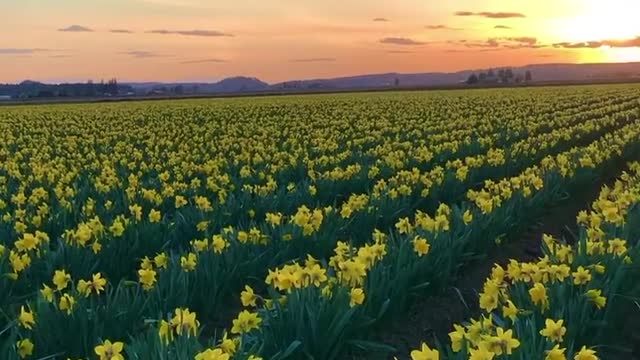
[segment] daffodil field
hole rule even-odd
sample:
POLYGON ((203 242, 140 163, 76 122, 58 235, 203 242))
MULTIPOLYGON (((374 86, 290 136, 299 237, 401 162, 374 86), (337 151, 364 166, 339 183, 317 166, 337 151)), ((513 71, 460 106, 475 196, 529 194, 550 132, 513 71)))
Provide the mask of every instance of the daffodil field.
POLYGON ((533 263, 513 261, 504 267, 496 265, 479 295, 481 317, 453 327, 450 339, 396 356, 414 359, 598 359, 596 346, 614 344, 609 328, 618 322, 620 302, 640 296, 636 271, 640 186, 640 144, 640 85, 577 86, 573 87, 349 94, 0 107, 0 359, 134 359, 257 360, 370 358, 398 352, 374 334, 403 315, 413 299, 439 293, 465 275, 465 266, 527 229, 550 208, 580 195, 585 187, 615 172, 621 180, 604 189, 590 210, 579 214, 580 234, 575 243, 545 235, 542 259, 533 263))
MULTIPOLYGON (((637 280, 640 274, 633 264, 640 254, 635 243, 640 235, 640 163, 636 162, 629 165, 630 173, 624 172, 612 188, 605 186, 591 208, 580 212, 577 219, 580 227, 579 239, 572 245, 545 234, 543 238, 543 257, 536 262, 519 262, 512 259, 506 268, 496 264, 485 284, 478 300, 485 314, 462 325, 455 324, 453 331, 449 334, 451 345, 441 350, 446 359, 488 359, 504 357, 519 359, 562 359, 593 360, 599 358, 596 349, 602 342, 615 343, 615 339, 609 339, 625 313, 624 302, 630 302, 637 307, 639 286, 637 280)), ((410 354, 415 359, 437 359, 441 352, 424 343, 421 347, 410 354)), ((610 350, 601 345, 605 354, 610 350)))

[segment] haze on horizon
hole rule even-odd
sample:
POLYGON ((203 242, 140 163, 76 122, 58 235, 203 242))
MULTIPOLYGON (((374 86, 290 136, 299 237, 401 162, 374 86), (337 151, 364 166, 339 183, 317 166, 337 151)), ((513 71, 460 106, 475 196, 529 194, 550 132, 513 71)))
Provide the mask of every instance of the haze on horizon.
POLYGON ((461 0, 442 2, 419 0, 328 0, 322 1, 276 0, 213 1, 207 0, 19 0, 1 4, 0 26, 0 82, 17 82, 27 79, 43 81, 80 81, 114 77, 127 81, 211 81, 234 75, 254 76, 269 82, 306 78, 331 77, 369 73, 451 71, 466 69, 558 62, 619 62, 640 61, 640 24, 637 20, 640 4, 638 0, 542 0, 534 1, 490 0, 461 0))

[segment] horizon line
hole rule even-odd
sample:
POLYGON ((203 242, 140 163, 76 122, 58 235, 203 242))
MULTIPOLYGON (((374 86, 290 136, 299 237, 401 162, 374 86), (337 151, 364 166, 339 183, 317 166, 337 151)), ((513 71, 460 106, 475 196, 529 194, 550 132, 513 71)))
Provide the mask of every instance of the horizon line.
MULTIPOLYGON (((562 62, 534 63, 517 66, 504 65, 482 68, 468 68, 452 71, 442 71, 402 72, 391 71, 387 72, 364 73, 340 75, 331 77, 314 77, 295 79, 291 79, 273 82, 263 81, 259 77, 247 75, 233 75, 221 78, 217 80, 120 80, 116 77, 101 78, 103 81, 115 78, 120 84, 144 84, 148 83, 163 84, 214 84, 227 79, 240 78, 255 79, 263 82, 270 86, 290 82, 318 81, 367 76, 394 75, 440 74, 454 74, 458 73, 479 71, 493 69, 510 68, 515 69, 536 66, 567 65, 607 65, 640 64, 640 61, 628 61, 624 62, 562 62)), ((0 85, 17 85, 26 82, 33 82, 50 85, 71 84, 83 84, 92 81, 96 84, 96 79, 88 79, 83 81, 75 80, 66 80, 62 81, 46 80, 25 79, 18 82, 11 82, 1 81, 0 85)))

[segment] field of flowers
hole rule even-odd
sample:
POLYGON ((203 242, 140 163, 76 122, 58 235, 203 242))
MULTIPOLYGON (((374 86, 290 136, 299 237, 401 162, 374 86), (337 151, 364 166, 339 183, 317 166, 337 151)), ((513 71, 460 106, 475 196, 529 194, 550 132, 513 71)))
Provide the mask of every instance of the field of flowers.
MULTIPOLYGON (((487 359, 505 357, 516 359, 561 359, 592 360, 599 358, 597 352, 607 354, 606 358, 634 359, 633 354, 613 355, 605 344, 625 345, 616 342, 614 337, 621 334, 616 327, 625 323, 621 318, 630 317, 637 322, 640 287, 638 283, 639 269, 633 265, 640 255, 636 243, 640 233, 640 162, 629 164, 630 172, 624 172, 612 188, 605 185, 589 210, 580 211, 577 218, 580 229, 578 237, 572 245, 547 234, 543 235, 543 257, 535 262, 510 261, 506 268, 496 263, 478 298, 483 315, 463 325, 454 324, 454 330, 449 334, 451 345, 443 350, 443 359, 487 359), (629 311, 629 303, 636 308, 629 311)), ((413 359, 436 359, 441 354, 424 343, 421 348, 412 352, 413 359)))
POLYGON ((23 359, 178 360, 336 359, 369 358, 397 351, 373 335, 403 315, 413 299, 437 294, 465 275, 465 267, 532 225, 551 208, 580 195, 584 187, 616 172, 621 180, 603 191, 590 211, 579 214, 580 239, 543 238, 545 257, 534 263, 513 261, 507 266, 496 265, 479 296, 482 317, 453 328, 449 338, 403 355, 418 360, 445 358, 596 359, 592 346, 617 344, 609 325, 618 324, 624 300, 640 296, 635 268, 640 217, 640 164, 623 165, 640 157, 640 85, 352 94, 91 104, 0 107, 0 359, 23 359))

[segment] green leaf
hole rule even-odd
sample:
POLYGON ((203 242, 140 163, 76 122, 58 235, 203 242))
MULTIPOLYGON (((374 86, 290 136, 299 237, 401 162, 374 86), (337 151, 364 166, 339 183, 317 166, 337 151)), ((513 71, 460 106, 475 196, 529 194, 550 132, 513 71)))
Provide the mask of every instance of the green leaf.
POLYGON ((419 290, 427 288, 430 284, 430 282, 428 281, 421 284, 416 285, 410 288, 410 292, 414 292, 419 290))
POLYGON ((298 340, 296 340, 292 342, 283 353, 281 358, 284 359, 285 359, 292 355, 296 350, 296 349, 302 345, 302 342, 298 340))
POLYGON ((398 351, 393 347, 389 345, 383 343, 363 340, 352 340, 347 343, 358 348, 364 351, 373 352, 383 352, 390 353, 398 351))

